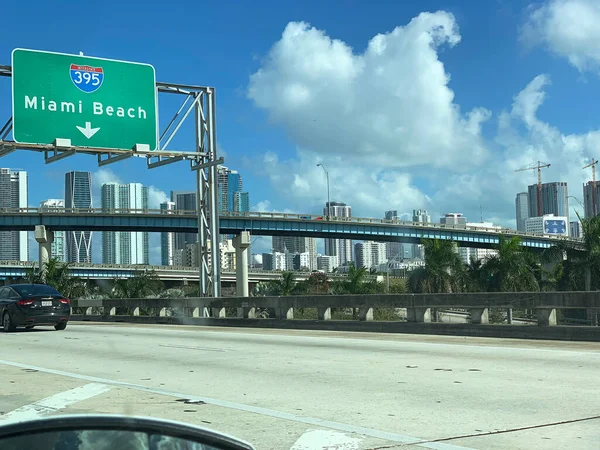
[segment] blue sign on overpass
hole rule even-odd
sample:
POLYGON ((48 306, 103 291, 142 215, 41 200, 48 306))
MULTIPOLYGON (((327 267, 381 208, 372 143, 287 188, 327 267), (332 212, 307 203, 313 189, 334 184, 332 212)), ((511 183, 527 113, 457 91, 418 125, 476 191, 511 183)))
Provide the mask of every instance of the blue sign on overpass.
MULTIPOLYGON (((547 248, 566 238, 559 236, 545 236, 532 233, 523 233, 508 229, 484 228, 461 225, 449 225, 400 221, 388 221, 376 219, 334 217, 324 221, 322 216, 273 213, 240 213, 220 217, 220 230, 222 234, 237 234, 242 231, 249 231, 252 235, 265 236, 300 236, 322 238, 336 238, 360 240, 389 241, 418 244, 422 238, 453 240, 462 246, 486 248, 498 244, 500 234, 510 236, 517 235, 521 237, 524 246, 535 248, 547 248)), ((197 220, 194 211, 181 211, 177 212, 156 210, 114 210, 108 211, 99 209, 79 210, 41 210, 34 207, 19 210, 7 209, 0 210, 0 230, 23 231, 33 231, 36 225, 44 225, 51 230, 62 231, 133 231, 197 233, 197 220)))

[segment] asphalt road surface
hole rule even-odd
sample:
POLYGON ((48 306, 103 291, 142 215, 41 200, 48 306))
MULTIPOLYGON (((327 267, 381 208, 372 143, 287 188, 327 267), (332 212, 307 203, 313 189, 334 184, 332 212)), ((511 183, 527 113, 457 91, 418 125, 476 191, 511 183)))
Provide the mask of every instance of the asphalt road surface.
POLYGON ((0 335, 0 424, 48 415, 97 412, 142 415, 181 421, 237 436, 254 444, 257 449, 311 450, 316 449, 356 450, 389 448, 470 449, 551 449, 561 448, 598 449, 600 444, 600 343, 589 343, 312 331, 216 328, 184 326, 70 323, 66 331, 58 332, 49 327, 0 335))

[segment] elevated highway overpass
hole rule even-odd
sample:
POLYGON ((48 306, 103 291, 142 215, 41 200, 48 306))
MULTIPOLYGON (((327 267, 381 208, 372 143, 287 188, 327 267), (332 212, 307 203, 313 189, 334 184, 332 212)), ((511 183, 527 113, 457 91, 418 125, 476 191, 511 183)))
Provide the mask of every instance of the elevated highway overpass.
MULTIPOLYGON (((136 272, 145 271, 153 271, 162 281, 198 281, 198 267, 176 266, 135 265, 70 263, 69 267, 72 275, 80 278, 101 280, 105 279, 126 278, 132 277, 136 272)), ((0 261, 0 279, 16 278, 25 277, 27 269, 38 268, 38 263, 19 261, 0 261)), ((248 276, 249 282, 255 283, 280 279, 282 275, 281 271, 250 270, 248 276)), ((220 278, 225 282, 234 283, 236 279, 235 271, 223 271, 220 278)), ((294 272, 295 280, 300 281, 306 280, 312 273, 308 272, 294 272)), ((341 273, 327 274, 330 279, 334 280, 347 278, 346 274, 341 273)))
POLYGON ((541 341, 316 331, 245 329, 158 325, 72 323, 62 332, 42 328, 2 335, 0 424, 48 415, 83 413, 124 413, 178 420, 235 435, 252 442, 257 449, 312 450, 329 449, 362 450, 391 449, 480 450, 573 448, 580 450, 597 449, 600 436, 600 410, 596 377, 600 370, 600 346, 596 343, 541 341))
MULTIPOLYGON (((231 213, 220 217, 220 230, 222 234, 238 234, 245 230, 257 236, 301 236, 321 238, 337 238, 361 240, 390 241, 409 243, 419 243, 422 238, 431 238, 451 240, 462 246, 487 248, 498 244, 500 235, 521 237, 523 246, 541 249, 547 248, 561 241, 571 242, 575 245, 578 241, 558 236, 524 233, 508 229, 491 229, 462 225, 450 225, 401 221, 388 221, 379 219, 330 217, 296 214, 252 212, 254 213, 231 213)), ((36 225, 43 225, 53 231, 133 231, 197 233, 197 220, 195 211, 171 211, 157 210, 47 209, 31 208, 9 209, 0 209, 0 230, 12 230, 33 231, 36 225)))

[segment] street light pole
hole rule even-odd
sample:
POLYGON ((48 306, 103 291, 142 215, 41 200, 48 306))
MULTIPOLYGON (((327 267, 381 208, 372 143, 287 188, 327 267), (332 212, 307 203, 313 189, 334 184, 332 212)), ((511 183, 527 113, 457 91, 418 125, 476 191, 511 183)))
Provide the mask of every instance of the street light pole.
POLYGON ((327 220, 330 220, 331 214, 330 194, 330 190, 329 177, 328 171, 323 164, 320 163, 316 165, 319 167, 320 166, 324 171, 326 175, 327 189, 327 220))

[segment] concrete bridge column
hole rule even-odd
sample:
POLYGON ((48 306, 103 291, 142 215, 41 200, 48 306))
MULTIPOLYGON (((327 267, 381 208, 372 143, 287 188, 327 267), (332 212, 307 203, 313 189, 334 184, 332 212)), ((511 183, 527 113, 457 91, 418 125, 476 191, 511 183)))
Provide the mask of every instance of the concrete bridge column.
POLYGON ((238 297, 249 297, 248 282, 248 249, 250 245, 250 234, 248 231, 244 231, 235 236, 233 240, 233 245, 236 251, 236 292, 238 297))
POLYGON ((35 238, 39 245, 39 267, 40 273, 44 272, 49 261, 51 256, 51 246, 53 242, 54 238, 54 233, 48 229, 47 229, 45 225, 35 225, 35 238))

